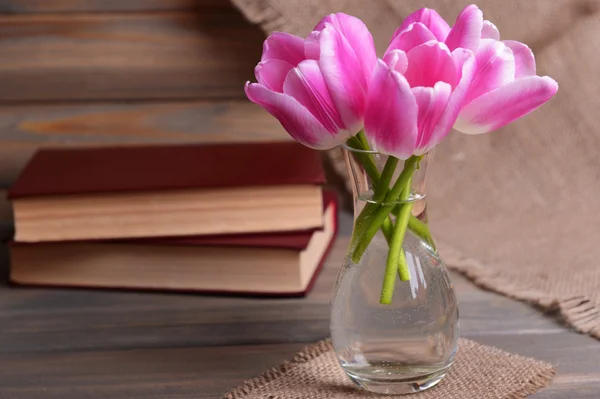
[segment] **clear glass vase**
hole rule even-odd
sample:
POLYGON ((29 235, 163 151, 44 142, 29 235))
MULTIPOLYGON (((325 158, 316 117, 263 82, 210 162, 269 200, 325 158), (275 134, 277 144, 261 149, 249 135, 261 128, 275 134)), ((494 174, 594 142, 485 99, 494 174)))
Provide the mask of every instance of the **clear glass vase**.
MULTIPOLYGON (((438 254, 428 228, 426 214, 425 183, 426 170, 433 154, 424 154, 408 185, 410 194, 392 204, 375 197, 377 181, 372 177, 382 173, 388 157, 374 152, 360 151, 345 147, 344 154, 352 178, 355 203, 355 222, 352 242, 335 284, 331 310, 331 336, 339 363, 350 378, 361 387, 372 392, 387 394, 403 394, 417 392, 430 388, 443 379, 452 363, 456 353, 459 330, 457 300, 445 266, 438 254), (360 216, 367 206, 375 209, 387 206, 386 222, 391 226, 398 223, 399 207, 410 204, 410 217, 401 245, 400 257, 405 257, 404 277, 399 271, 390 278, 388 260, 391 243, 380 227, 368 243, 363 243, 365 248, 359 260, 354 256, 356 247, 355 236, 365 222, 360 216), (378 173, 365 170, 365 157, 370 158, 371 170, 374 165, 378 173)), ((401 160, 390 181, 394 183, 403 169, 401 160)))

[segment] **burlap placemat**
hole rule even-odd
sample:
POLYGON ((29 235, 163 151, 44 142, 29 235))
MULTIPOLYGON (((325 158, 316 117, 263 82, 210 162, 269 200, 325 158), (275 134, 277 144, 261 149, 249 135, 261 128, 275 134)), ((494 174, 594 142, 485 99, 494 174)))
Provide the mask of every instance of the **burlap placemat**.
MULTIPOLYGON (((461 271, 483 287, 548 308, 557 308, 566 321, 579 331, 600 338, 600 144, 600 80, 597 76, 600 62, 600 0, 591 0, 584 3, 567 0, 478 0, 477 4, 498 27, 504 38, 523 41, 531 46, 537 57, 538 74, 551 76, 559 82, 560 90, 554 99, 539 110, 516 123, 488 135, 468 136, 453 132, 438 149, 429 180, 430 219, 435 237, 441 241, 442 255, 449 267, 461 271)), ((342 11, 361 17, 372 31, 380 54, 386 48, 390 36, 406 15, 421 7, 436 8, 450 23, 470 0, 381 0, 368 2, 361 0, 232 0, 250 21, 261 25, 265 31, 282 30, 301 35, 307 34, 321 17, 330 12, 342 11)), ((330 155, 340 175, 345 173, 345 167, 336 150, 330 155)))
MULTIPOLYGON (((423 392, 409 396, 413 398, 428 399, 442 398, 449 399, 512 399, 523 398, 548 385, 555 372, 551 365, 532 359, 509 353, 465 339, 461 339, 456 360, 446 378, 435 387, 423 392)), ((371 394, 356 388, 339 366, 330 341, 326 340, 310 346, 295 356, 293 360, 266 372, 262 375, 227 393, 222 399, 354 399, 391 397, 371 394)))

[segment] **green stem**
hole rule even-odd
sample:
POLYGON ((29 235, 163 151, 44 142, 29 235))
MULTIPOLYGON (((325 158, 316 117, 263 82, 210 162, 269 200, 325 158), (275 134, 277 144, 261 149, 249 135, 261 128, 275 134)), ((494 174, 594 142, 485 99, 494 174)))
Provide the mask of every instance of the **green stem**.
POLYGON ((400 249, 398 267, 397 272, 398 270, 398 275, 401 281, 410 281, 410 275, 407 264, 406 258, 406 254, 403 248, 400 249))
MULTIPOLYGON (((379 180, 380 176, 379 172, 371 154, 358 151, 353 152, 354 156, 358 159, 365 169, 368 176, 375 182, 379 180)), ((358 138, 355 136, 350 138, 347 142, 349 146, 355 149, 360 150, 366 150, 358 138)))
MULTIPOLYGON (((385 197, 388 191, 390 182, 392 178, 398 163, 397 159, 393 157, 389 157, 380 176, 376 165, 371 154, 358 152, 353 153, 362 164, 373 183, 375 187, 375 191, 373 199, 375 203, 366 203, 355 223, 355 227, 353 233, 351 248, 354 248, 358 239, 364 234, 364 229, 369 225, 368 220, 377 208, 377 202, 381 202, 385 197)), ((349 145, 356 149, 368 151, 370 148, 362 131, 355 136, 348 140, 349 145)))
MULTIPOLYGON (((396 224, 394 227, 392 237, 390 242, 383 283, 380 300, 380 304, 390 304, 392 300, 394 291, 396 272, 399 274, 402 281, 408 281, 410 278, 406 261, 403 251, 402 245, 413 203, 403 203, 400 207, 397 216, 396 224)), ((411 179, 409 178, 399 198, 400 201, 407 201, 410 195, 410 187, 411 179)))
POLYGON ((356 136, 361 144, 361 148, 364 150, 370 150, 370 145, 369 147, 368 141, 365 135, 364 130, 361 130, 356 136))
MULTIPOLYGON (((385 197, 383 204, 378 205, 372 216, 364 233, 359 237, 352 254, 352 260, 358 264, 366 249, 377 232, 394 207, 399 197, 415 170, 417 164, 420 160, 422 156, 412 156, 404 162, 406 163, 400 175, 394 185, 385 197)), ((366 206, 359 216, 360 219, 366 208, 366 206)))
POLYGON ((411 216, 408 221, 408 228, 417 236, 426 242, 436 251, 436 247, 430 232, 428 225, 420 220, 416 216, 411 216))
MULTIPOLYGON (((411 215, 408 222, 408 229, 414 234, 422 240, 426 242, 436 251, 436 247, 427 224, 418 219, 416 216, 411 215)), ((394 225, 389 217, 387 217, 382 224, 381 229, 387 242, 389 243, 391 239, 393 232, 394 225)), ((398 206, 392 211, 396 214, 399 209, 398 206)))
MULTIPOLYGON (((402 247, 403 241, 406 233, 407 227, 411 214, 413 203, 404 203, 399 210, 393 237, 392 235, 392 244, 390 244, 390 248, 397 248, 401 256, 399 256, 395 263, 398 267, 398 273, 401 281, 410 281, 410 275, 403 248, 402 247)), ((410 190, 410 185, 407 189, 410 190)), ((402 200, 409 199, 407 198, 402 200)))
POLYGON ((388 215, 382 224, 381 229, 388 244, 391 242, 393 231, 394 226, 391 220, 388 215))
POLYGON ((368 220, 381 202, 384 200, 389 190, 390 183, 399 161, 397 158, 389 156, 387 160, 379 180, 374 182, 375 186, 372 201, 367 203, 355 223, 355 230, 353 233, 353 248, 357 239, 360 239, 364 233, 364 228, 369 226, 368 220))
POLYGON ((389 156, 387 160, 379 180, 380 181, 374 182, 375 186, 375 191, 371 201, 378 203, 384 200, 388 192, 390 183, 399 161, 396 157, 389 156))
POLYGON ((375 184, 375 191, 372 198, 372 202, 367 203, 365 207, 357 219, 353 233, 353 242, 352 249, 357 241, 364 233, 364 229, 369 226, 368 220, 377 208, 378 204, 384 200, 389 190, 390 183, 399 161, 397 158, 390 156, 387 160, 379 180, 374 182, 375 184))

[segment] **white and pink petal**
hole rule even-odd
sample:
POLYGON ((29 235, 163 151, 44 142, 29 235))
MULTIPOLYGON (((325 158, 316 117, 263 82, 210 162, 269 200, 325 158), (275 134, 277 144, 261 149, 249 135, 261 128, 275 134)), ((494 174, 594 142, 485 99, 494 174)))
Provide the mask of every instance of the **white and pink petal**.
POLYGON ((415 47, 430 41, 437 41, 437 40, 433 33, 428 30, 426 26, 419 22, 417 22, 405 27, 407 28, 393 38, 388 47, 386 54, 394 50, 400 50, 407 52, 415 47))
POLYGON ((255 68, 255 75, 259 83, 274 91, 283 92, 283 83, 289 71, 293 69, 293 66, 286 61, 275 59, 269 59, 259 63, 255 68))
POLYGON ((509 48, 510 48, 514 56, 515 62, 515 78, 519 78, 527 76, 531 76, 536 75, 536 63, 534 55, 531 49, 527 45, 517 41, 507 40, 502 42, 509 48))
POLYGON ((448 83, 453 86, 457 83, 456 78, 456 68, 451 53, 448 49, 445 44, 434 40, 423 44, 416 47, 407 52, 408 63, 408 67, 404 75, 411 87, 421 86, 428 87, 433 87, 437 81, 442 81, 448 83))
POLYGON ((551 77, 528 76, 516 80, 485 94, 474 100, 463 108, 455 125, 456 130, 469 134, 478 134, 490 132, 528 114, 541 106, 557 93, 558 85, 551 77))
POLYGON ((383 61, 379 60, 375 67, 367 100, 365 115, 365 133, 369 141, 377 151, 403 159, 409 158, 415 150, 418 136, 417 124, 418 110, 418 105, 407 81, 401 74, 387 66, 383 61))
POLYGON ((361 19, 342 13, 336 13, 337 25, 337 29, 339 29, 346 38, 354 51, 358 59, 362 61, 366 79, 369 80, 371 76, 377 57, 373 38, 369 30, 361 19))
POLYGON ((297 141, 311 148, 318 149, 330 149, 342 143, 345 139, 331 133, 303 106, 295 99, 287 95, 270 90, 261 84, 248 82, 245 86, 245 91, 248 98, 253 102, 261 106, 278 120, 286 131, 297 141))
POLYGON ((393 50, 386 53, 383 60, 389 68, 398 72, 403 75, 404 75, 408 67, 408 60, 407 56, 405 52, 401 50, 393 50))
POLYGON ((448 83, 442 82, 437 82, 434 87, 415 87, 411 89, 418 105, 418 126, 419 136, 417 142, 415 154, 420 155, 430 150, 440 142, 432 140, 439 138, 432 135, 448 104, 452 92, 452 88, 448 83))
POLYGON ((448 24, 435 10, 427 8, 422 8, 405 18, 405 19, 399 29, 394 33, 394 37, 396 36, 405 30, 412 24, 416 22, 421 23, 426 26, 429 31, 433 34, 438 41, 445 41, 450 31, 450 27, 448 24))
POLYGON ((497 27, 491 22, 487 20, 484 20, 482 25, 481 38, 482 39, 487 39, 500 40, 500 33, 497 27))
POLYGON ((276 59, 285 61, 294 66, 298 64, 305 59, 304 39, 288 33, 282 32, 272 32, 263 43, 263 51, 261 61, 272 59, 276 59))
POLYGON ((457 76, 458 84, 454 87, 447 104, 442 114, 436 123, 429 139, 429 143, 439 143, 442 139, 448 135, 455 123, 463 105, 468 90, 474 76, 475 64, 475 57, 472 51, 460 48, 453 51, 452 55, 457 71, 457 76))
POLYGON ((489 39, 483 39, 480 48, 476 54, 476 68, 474 77, 469 89, 465 103, 466 104, 485 93, 495 89, 515 79, 515 59, 512 50, 502 42, 489 39))
POLYGON ((297 100, 314 115, 324 127, 331 133, 335 133, 346 129, 336 108, 320 69, 318 61, 314 60, 305 60, 289 72, 283 84, 283 93, 289 95, 297 100))
POLYGON ((305 40, 304 46, 305 56, 306 59, 311 59, 318 60, 320 57, 320 50, 319 39, 320 31, 314 31, 309 34, 305 40))
POLYGON ((342 32, 330 24, 326 25, 319 35, 320 51, 319 65, 336 107, 346 128, 356 132, 361 128, 365 105, 365 101, 369 83, 367 77, 368 73, 365 72, 364 60, 360 59, 342 32))
POLYGON ((469 5, 460 13, 445 42, 451 51, 452 51, 458 48, 463 48, 475 51, 478 49, 483 27, 483 13, 476 5, 469 5))

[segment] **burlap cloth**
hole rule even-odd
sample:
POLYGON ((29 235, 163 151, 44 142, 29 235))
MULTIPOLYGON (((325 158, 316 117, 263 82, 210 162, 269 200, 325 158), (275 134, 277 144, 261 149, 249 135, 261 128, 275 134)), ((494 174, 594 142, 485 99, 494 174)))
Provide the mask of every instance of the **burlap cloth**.
MULTIPOLYGON (((555 374, 551 365, 532 359, 512 354, 465 339, 461 339, 456 360, 445 379, 435 387, 423 392, 410 396, 411 398, 428 399, 440 398, 449 399, 512 399, 523 398, 546 386, 555 374)), ((262 375, 227 393, 222 399, 350 399, 381 398, 390 396, 373 395, 356 388, 346 376, 338 364, 330 341, 322 341, 298 353, 293 360, 266 372, 262 375)))
MULTIPOLYGON (((488 135, 468 136, 453 132, 437 151, 429 179, 430 219, 435 236, 441 243, 441 253, 449 266, 464 273, 486 288, 548 308, 559 309, 566 321, 579 331, 600 338, 600 40, 600 0, 575 1, 567 0, 481 0, 477 2, 487 18, 496 23, 504 38, 525 41, 536 53, 539 75, 551 75, 561 84, 558 95, 538 111, 507 127, 488 135)), ((361 17, 372 31, 380 54, 385 48, 391 34, 405 16, 421 7, 434 7, 450 22, 469 1, 420 0, 232 0, 251 22, 260 24, 266 31, 279 30, 305 35, 321 17, 330 12, 342 11, 361 17)), ((344 166, 339 161, 338 173, 344 174, 344 166)), ((331 154, 335 164, 337 151, 331 154)))

